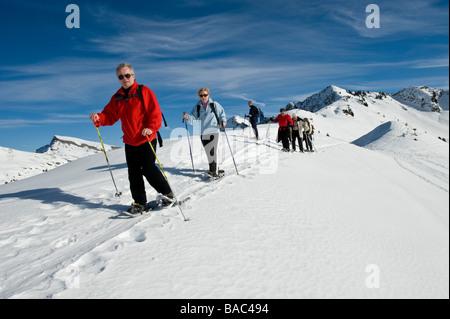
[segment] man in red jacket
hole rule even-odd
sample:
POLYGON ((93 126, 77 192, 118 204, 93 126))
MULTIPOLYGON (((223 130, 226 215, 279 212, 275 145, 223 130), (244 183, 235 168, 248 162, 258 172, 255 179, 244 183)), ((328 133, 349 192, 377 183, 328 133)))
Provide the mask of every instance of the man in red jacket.
POLYGON ((133 67, 127 63, 122 63, 117 67, 116 72, 118 79, 122 86, 112 98, 101 113, 94 113, 89 116, 96 127, 113 125, 120 119, 122 124, 123 138, 125 145, 125 151, 131 192, 134 202, 129 212, 138 213, 144 211, 147 201, 143 176, 158 193, 163 194, 166 200, 173 200, 173 194, 168 183, 165 179, 160 170, 156 167, 155 162, 156 158, 149 144, 151 142, 155 151, 157 145, 156 140, 157 136, 157 132, 161 126, 161 119, 162 115, 160 107, 154 93, 147 86, 143 86, 139 95, 139 86, 135 79, 135 75, 133 67))
POLYGON ((282 152, 283 151, 289 152, 290 150, 289 142, 290 134, 291 127, 293 126, 293 121, 290 115, 288 114, 287 113, 285 108, 281 108, 283 109, 280 109, 280 113, 277 118, 274 119, 273 122, 279 122, 278 143, 281 139, 283 146, 282 152))

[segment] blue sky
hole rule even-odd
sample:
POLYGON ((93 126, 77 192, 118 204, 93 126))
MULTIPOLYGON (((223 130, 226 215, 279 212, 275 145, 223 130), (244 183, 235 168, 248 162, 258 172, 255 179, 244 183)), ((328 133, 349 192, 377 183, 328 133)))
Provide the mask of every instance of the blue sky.
MULTIPOLYGON (((135 68, 137 81, 150 87, 155 93, 169 123, 169 129, 162 129, 163 136, 168 137, 174 128, 182 127, 181 113, 192 109, 197 100, 196 91, 202 87, 210 87, 212 97, 224 106, 229 116, 248 113, 247 101, 251 99, 266 112, 273 113, 290 102, 302 100, 332 84, 351 90, 367 90, 394 93, 407 86, 420 85, 449 89, 449 1, 409 1, 273 0, 206 1, 202 0, 162 1, 98 1, 74 0, 68 1, 0 0, 2 28, 1 35, 2 43, 0 72, 0 146, 29 151, 49 143, 53 135, 71 136, 96 141, 98 136, 88 117, 91 112, 100 112, 120 86, 115 75, 115 67, 122 62, 130 62, 135 68), (366 6, 373 3, 380 8, 380 28, 366 28, 366 6), (77 4, 80 10, 80 28, 66 28, 66 5, 77 4)), ((101 128, 104 143, 122 145, 120 123, 112 127, 101 128)))

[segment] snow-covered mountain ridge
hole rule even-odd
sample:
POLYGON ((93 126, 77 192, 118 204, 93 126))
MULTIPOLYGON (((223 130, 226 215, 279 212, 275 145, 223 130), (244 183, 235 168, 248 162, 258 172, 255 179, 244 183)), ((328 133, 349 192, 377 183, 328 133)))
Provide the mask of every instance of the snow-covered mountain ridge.
MULTIPOLYGON (((59 155, 65 157, 71 157, 78 158, 83 157, 86 153, 90 154, 95 153, 102 151, 101 143, 88 141, 72 137, 67 137, 55 135, 52 140, 50 144, 42 147, 36 150, 35 153, 50 154, 59 155)), ((106 151, 108 151, 119 148, 119 147, 107 145, 104 145, 106 151)))
POLYGON ((227 122, 226 128, 233 129, 244 129, 251 126, 250 122, 246 119, 240 116, 236 115, 228 119, 227 122))
POLYGON ((381 92, 369 92, 359 91, 353 92, 332 85, 302 101, 296 103, 292 102, 287 105, 288 110, 296 108, 312 112, 316 112, 340 100, 347 101, 356 101, 365 106, 369 106, 367 99, 378 100, 382 100, 388 98, 393 98, 399 102, 418 109, 426 111, 439 112, 443 110, 449 110, 449 91, 421 86, 414 86, 406 88, 392 95, 381 92))
POLYGON ((420 110, 430 110, 433 112, 442 112, 442 110, 449 110, 449 91, 422 86, 423 87, 412 87, 406 88, 391 96, 396 99, 400 102, 404 103, 412 107, 418 108, 420 110))
MULTIPOLYGON (((101 143, 82 140, 77 138, 60 136, 55 135, 50 144, 37 149, 35 153, 21 151, 8 148, 0 147, 0 160, 2 164, 0 171, 0 184, 9 183, 33 176, 50 170, 80 158, 94 154, 102 151, 101 143)), ((118 148, 114 146, 105 145, 105 150, 108 151, 118 148)))

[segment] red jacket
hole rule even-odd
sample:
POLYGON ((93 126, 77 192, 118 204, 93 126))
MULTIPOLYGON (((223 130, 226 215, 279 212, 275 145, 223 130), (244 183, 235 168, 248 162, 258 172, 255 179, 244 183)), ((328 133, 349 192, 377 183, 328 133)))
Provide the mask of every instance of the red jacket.
POLYGON ((283 117, 280 113, 277 118, 274 119, 274 122, 278 122, 280 127, 287 127, 289 122, 292 127, 293 125, 293 121, 290 115, 288 114, 287 114, 284 116, 283 117))
MULTIPOLYGON (((120 118, 122 125, 122 130, 124 134, 123 141, 127 145, 138 146, 148 141, 146 137, 142 135, 143 128, 149 128, 154 132, 150 137, 151 141, 157 137, 156 133, 160 128, 162 124, 161 118, 162 118, 160 106, 152 90, 143 85, 142 89, 143 103, 141 98, 137 96, 124 99, 120 99, 116 101, 116 96, 125 97, 125 92, 121 87, 99 115, 99 122, 101 126, 109 126, 115 124, 120 118)), ((139 84, 136 81, 130 89, 128 96, 136 95, 139 84)))

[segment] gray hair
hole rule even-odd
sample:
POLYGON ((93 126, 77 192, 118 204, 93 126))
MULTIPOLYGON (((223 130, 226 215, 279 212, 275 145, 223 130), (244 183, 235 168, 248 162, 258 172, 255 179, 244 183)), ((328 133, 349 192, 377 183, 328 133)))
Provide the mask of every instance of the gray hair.
POLYGON ((130 69, 131 73, 134 75, 135 73, 134 68, 130 65, 132 64, 126 63, 121 63, 117 66, 116 70, 116 74, 118 74, 118 72, 122 69, 126 67, 130 69))

